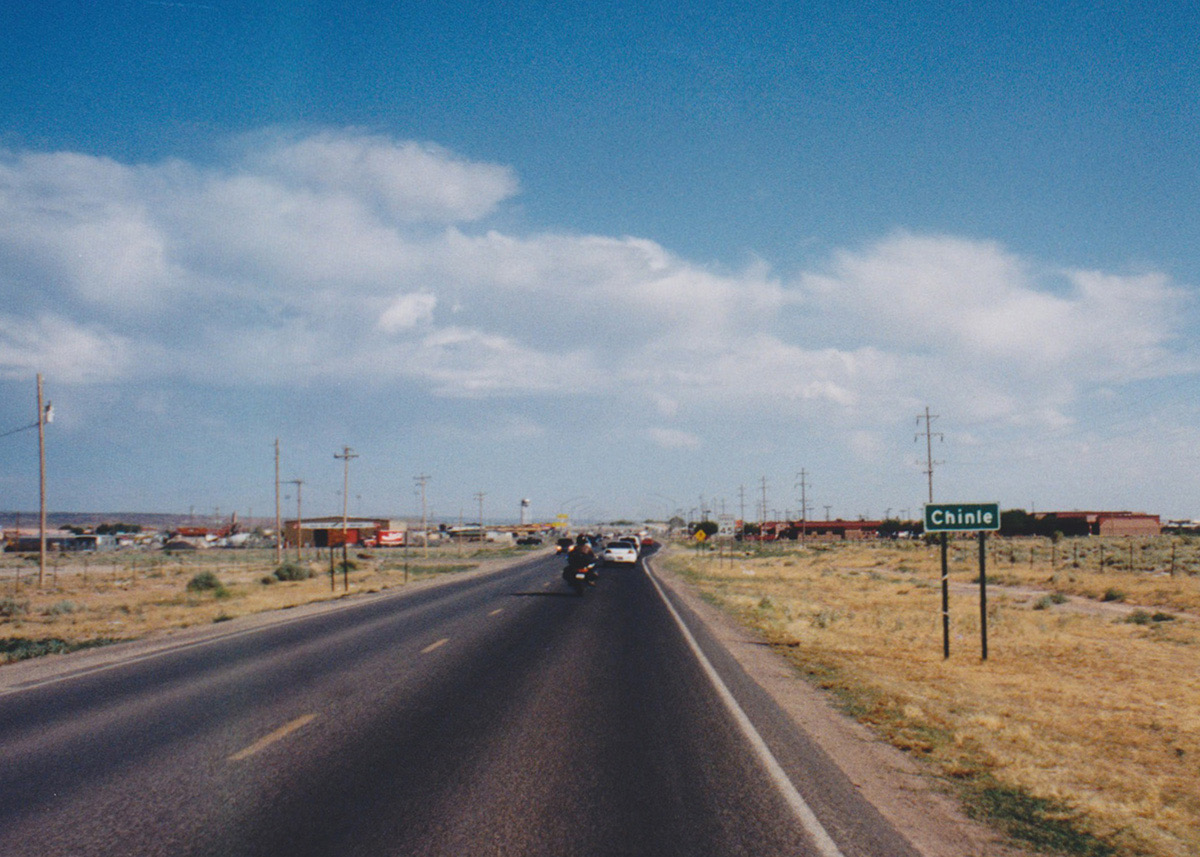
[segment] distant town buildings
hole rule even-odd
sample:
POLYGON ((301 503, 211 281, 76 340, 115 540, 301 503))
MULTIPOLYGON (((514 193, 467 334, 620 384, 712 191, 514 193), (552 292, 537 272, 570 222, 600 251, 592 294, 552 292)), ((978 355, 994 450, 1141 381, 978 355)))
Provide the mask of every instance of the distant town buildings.
POLYGON ((1052 513, 1058 521, 1077 521, 1085 524, 1087 534, 1101 536, 1149 536, 1158 535, 1163 531, 1159 515, 1123 511, 1111 512, 1081 511, 1052 513))

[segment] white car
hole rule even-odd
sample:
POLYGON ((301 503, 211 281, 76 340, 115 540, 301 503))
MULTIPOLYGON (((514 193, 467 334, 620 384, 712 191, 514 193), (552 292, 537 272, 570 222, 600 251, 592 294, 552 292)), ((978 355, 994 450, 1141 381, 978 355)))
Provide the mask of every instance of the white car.
POLYGON ((601 555, 602 561, 606 563, 636 563, 638 556, 636 549, 626 542, 614 542, 607 545, 601 555))

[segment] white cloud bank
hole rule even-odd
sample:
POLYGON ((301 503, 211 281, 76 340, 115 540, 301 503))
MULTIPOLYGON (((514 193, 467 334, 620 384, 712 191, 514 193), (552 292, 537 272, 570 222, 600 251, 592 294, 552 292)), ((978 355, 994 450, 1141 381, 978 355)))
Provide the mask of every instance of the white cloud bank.
MULTIPOLYGON (((1057 270, 986 241, 898 232, 862 247, 838 250, 818 269, 781 277, 761 265, 725 272, 693 263, 644 238, 559 234, 513 234, 487 223, 520 189, 511 168, 469 161, 442 148, 352 131, 326 131, 302 137, 265 133, 241 141, 238 159, 217 169, 179 161, 132 165, 73 153, 0 153, 0 376, 17 378, 37 369, 77 383, 161 377, 258 384, 294 384, 351 373, 418 383, 443 396, 515 395, 620 390, 670 404, 669 419, 701 404, 855 416, 908 413, 937 389, 969 416, 1055 424, 1084 389, 1178 371, 1182 291, 1163 274, 1057 270)), ((645 435, 666 448, 698 449, 700 437, 667 425, 645 435)))

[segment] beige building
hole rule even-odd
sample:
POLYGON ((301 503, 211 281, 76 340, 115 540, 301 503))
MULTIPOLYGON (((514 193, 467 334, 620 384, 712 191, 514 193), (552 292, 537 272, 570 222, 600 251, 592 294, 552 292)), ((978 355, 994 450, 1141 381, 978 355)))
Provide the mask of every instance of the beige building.
POLYGON ((1159 515, 1124 511, 1072 511, 1070 512, 1057 512, 1056 516, 1059 520, 1068 519, 1082 519, 1086 522, 1089 534, 1104 536, 1158 536, 1162 529, 1159 515))

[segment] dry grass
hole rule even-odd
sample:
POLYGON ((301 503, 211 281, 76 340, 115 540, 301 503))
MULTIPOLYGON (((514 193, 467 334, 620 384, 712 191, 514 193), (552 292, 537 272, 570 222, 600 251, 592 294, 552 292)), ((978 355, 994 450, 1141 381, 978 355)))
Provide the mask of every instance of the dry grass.
MULTIPOLYGON (((1016 829, 1042 799, 1022 833, 1041 845, 1079 854, 1200 855, 1200 624, 1182 613, 1200 610, 1200 576, 1184 573, 1177 546, 1175 577, 1099 564, 1098 539, 1076 568, 1071 545, 1058 544, 1052 567, 1050 542, 1000 543, 989 559, 989 580, 1072 593, 1068 603, 1007 595, 999 584, 989 588, 989 660, 981 661, 978 587, 951 597, 951 659, 943 660, 938 549, 917 543, 829 546, 724 559, 678 550, 668 560, 710 596, 759 629, 816 682, 836 693, 850 712, 963 787, 964 799, 1016 829), (1124 616, 1080 610, 1085 593, 1098 599, 1118 589, 1128 604, 1145 604, 1137 624, 1124 616), (1046 550, 1044 561, 1027 562, 1030 545, 1046 550), (993 806, 997 797, 1019 808, 993 806)), ((961 542, 950 575, 960 586, 978 579, 977 547, 974 542, 961 542)), ((1169 558, 1170 541, 1148 542, 1134 554, 1169 558)), ((1107 555, 1128 559, 1128 544, 1107 543, 1107 555)))
MULTIPOLYGON (((274 551, 209 550, 175 554, 123 553, 54 556, 48 565, 43 587, 38 587, 38 558, 3 555, 0 568, 0 663, 34 654, 141 637, 155 632, 223 621, 240 616, 345 596, 340 552, 334 557, 339 569, 331 588, 329 554, 310 551, 304 562, 315 574, 309 580, 264 582, 276 568, 274 551), (218 590, 189 591, 189 580, 202 572, 212 572, 222 584, 218 590)), ((379 591, 431 576, 476 568, 483 562, 526 550, 485 546, 472 548, 431 548, 427 558, 421 548, 413 549, 406 558, 402 549, 379 550, 363 556, 350 555, 355 566, 348 574, 349 593, 379 591)))

